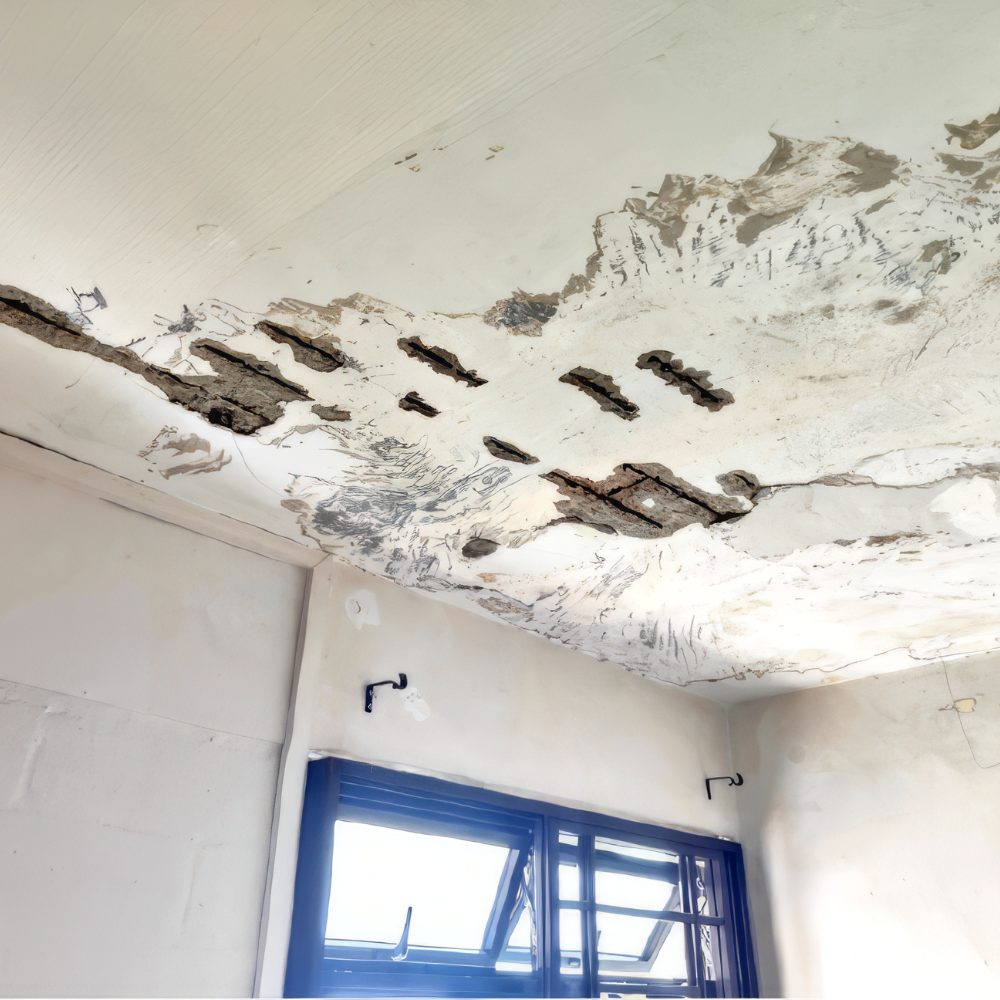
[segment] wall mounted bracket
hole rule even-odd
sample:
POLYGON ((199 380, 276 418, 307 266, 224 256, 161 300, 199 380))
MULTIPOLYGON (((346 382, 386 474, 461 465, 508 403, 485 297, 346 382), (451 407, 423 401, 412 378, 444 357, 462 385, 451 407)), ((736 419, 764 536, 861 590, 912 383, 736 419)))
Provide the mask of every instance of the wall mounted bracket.
POLYGON ((735 777, 729 776, 718 776, 705 779, 705 785, 708 799, 712 800, 711 782, 718 780, 727 780, 730 787, 737 787, 744 784, 744 779, 741 773, 737 772, 735 777))
POLYGON ((399 682, 388 680, 368 684, 365 689, 365 703, 364 712, 369 713, 373 712, 374 692, 375 688, 385 685, 391 685, 392 690, 401 690, 407 687, 407 677, 405 673, 399 673, 399 682))

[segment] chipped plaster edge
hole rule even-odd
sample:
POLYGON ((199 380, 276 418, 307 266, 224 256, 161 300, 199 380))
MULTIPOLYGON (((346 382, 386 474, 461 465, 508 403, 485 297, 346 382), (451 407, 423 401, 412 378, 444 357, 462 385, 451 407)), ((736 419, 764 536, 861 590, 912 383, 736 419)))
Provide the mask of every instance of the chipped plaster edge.
POLYGON ((328 554, 318 547, 287 538, 235 518, 200 507, 152 488, 78 460, 32 441, 0 431, 0 466, 45 479, 229 545, 287 564, 307 569, 313 568, 326 559, 328 554))

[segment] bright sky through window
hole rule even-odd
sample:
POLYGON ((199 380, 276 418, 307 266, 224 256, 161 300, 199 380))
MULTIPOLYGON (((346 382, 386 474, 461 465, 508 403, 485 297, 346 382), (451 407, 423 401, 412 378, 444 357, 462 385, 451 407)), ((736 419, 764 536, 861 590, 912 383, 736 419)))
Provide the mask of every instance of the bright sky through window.
POLYGON ((400 940, 408 906, 413 907, 409 946, 479 951, 509 851, 506 847, 338 820, 335 825, 330 904, 326 932, 327 940, 360 942, 392 947, 400 940))

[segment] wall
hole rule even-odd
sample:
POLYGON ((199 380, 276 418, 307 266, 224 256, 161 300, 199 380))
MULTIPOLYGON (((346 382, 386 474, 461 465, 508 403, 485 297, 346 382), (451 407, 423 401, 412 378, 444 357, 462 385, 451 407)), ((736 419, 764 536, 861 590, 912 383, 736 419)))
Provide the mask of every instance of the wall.
POLYGON ((0 467, 0 553, 0 886, 0 995, 248 995, 252 985, 278 763, 283 736, 304 580, 302 571, 45 481, 0 467))
POLYGON ((323 651, 310 743, 311 747, 392 767, 400 767, 542 799, 701 832, 736 834, 735 796, 722 794, 709 803, 703 785, 705 775, 730 773, 725 711, 720 706, 672 687, 642 679, 623 670, 345 567, 336 572, 332 611, 321 626, 330 630, 323 651), (401 671, 407 674, 411 687, 401 692, 380 689, 372 715, 363 712, 364 684, 396 676, 401 671))
POLYGON ((1000 888, 1000 656, 993 654, 740 705, 732 714, 733 759, 748 780, 739 801, 762 983, 766 996, 995 996, 1000 994, 1000 944, 995 907, 1000 888))

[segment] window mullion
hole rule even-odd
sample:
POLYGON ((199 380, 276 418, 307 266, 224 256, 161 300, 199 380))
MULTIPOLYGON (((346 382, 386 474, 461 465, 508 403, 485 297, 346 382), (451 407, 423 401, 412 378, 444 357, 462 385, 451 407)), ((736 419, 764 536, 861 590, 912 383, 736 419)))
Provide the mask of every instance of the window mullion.
POLYGON ((542 938, 542 947, 539 952, 545 998, 561 995, 555 988, 560 972, 559 908, 558 876, 560 856, 559 833, 558 823, 549 816, 544 816, 542 826, 542 844, 539 889, 540 917, 539 928, 542 938))
POLYGON ((596 918, 596 874, 594 862, 595 838, 592 834, 580 834, 581 900, 584 904, 584 935, 583 939, 584 965, 586 977, 586 996, 593 997, 597 996, 599 991, 599 945, 596 918))
POLYGON ((697 988, 699 996, 704 996, 704 985, 698 945, 700 925, 698 920, 696 890, 694 875, 694 859, 690 854, 683 854, 679 868, 681 874, 683 909, 688 913, 692 914, 694 919, 684 927, 686 954, 690 982, 697 988))

